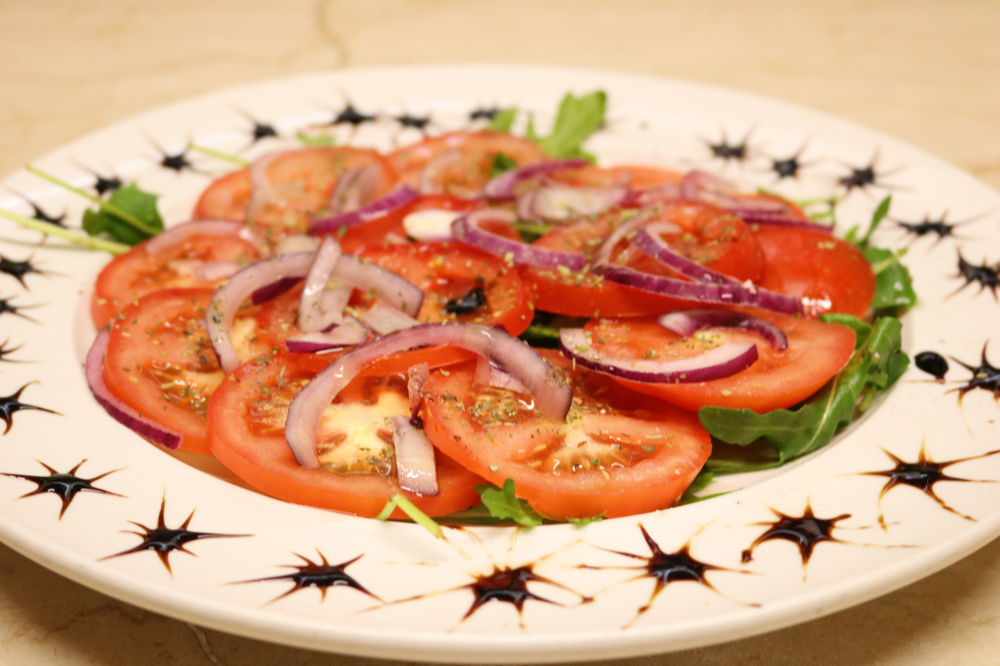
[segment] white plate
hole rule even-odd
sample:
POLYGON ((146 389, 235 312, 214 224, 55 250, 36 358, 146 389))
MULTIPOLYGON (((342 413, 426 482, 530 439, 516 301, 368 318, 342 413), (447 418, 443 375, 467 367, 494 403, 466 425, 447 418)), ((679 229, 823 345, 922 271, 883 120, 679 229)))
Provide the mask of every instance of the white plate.
MULTIPOLYGON (((898 588, 964 557, 1000 533, 1000 455, 984 455, 998 448, 1000 406, 989 389, 956 393, 973 375, 953 361, 944 386, 912 367, 876 411, 835 444, 782 473, 737 480, 747 488, 699 504, 585 526, 447 530, 447 541, 436 541, 417 525, 380 523, 287 504, 235 486, 147 444, 108 418, 90 397, 80 367, 91 334, 84 295, 107 256, 98 253, 25 246, 39 235, 2 222, 0 253, 51 273, 25 275, 27 288, 0 274, 0 294, 38 322, 0 314, 9 347, 24 345, 6 358, 36 363, 0 363, 0 395, 11 395, 25 384, 21 401, 60 412, 16 411, 0 453, 0 538, 20 552, 75 580, 148 609, 238 634, 324 650, 391 658, 450 661, 550 661, 615 657, 687 648, 746 636, 818 617, 898 588), (782 538, 763 541, 746 564, 741 555, 782 515, 801 518, 809 505, 819 519, 836 519, 805 565, 799 546, 782 538), (904 482, 880 495, 890 479, 869 473, 894 469, 889 453, 906 462, 918 462, 922 446, 931 461, 970 460, 945 467, 944 474, 986 483, 938 481, 933 496, 904 482), (153 529, 165 501, 164 525, 189 530, 239 536, 196 539, 167 555, 172 574, 151 549, 106 559, 144 544, 138 524, 153 529), (646 568, 651 553, 639 525, 666 555, 687 549, 705 581, 671 580, 660 591, 646 568), (496 568, 533 570, 519 614, 514 592, 477 608, 473 583, 496 568), (22 498, 40 485, 20 476, 66 472, 83 461, 76 474, 113 495, 80 490, 60 519, 61 501, 47 492, 22 498), (295 580, 246 581, 297 574, 304 558, 321 563, 320 552, 332 566, 322 583, 357 581, 370 595, 348 585, 308 586, 281 598, 295 580)), ((793 197, 847 194, 839 213, 842 228, 867 220, 884 193, 893 192, 893 220, 972 220, 949 237, 917 236, 889 221, 874 236, 880 246, 903 248, 921 301, 905 318, 904 347, 910 354, 931 349, 976 367, 986 341, 1000 329, 996 297, 976 282, 961 290, 956 247, 972 265, 997 265, 999 195, 970 176, 899 141, 819 113, 731 91, 620 73, 514 67, 452 66, 360 70, 305 76, 233 89, 160 109, 95 133, 41 159, 35 165, 86 188, 94 182, 89 170, 121 176, 159 194, 168 223, 183 220, 208 177, 160 168, 157 144, 172 155, 192 139, 201 145, 250 156, 294 142, 295 130, 329 120, 347 104, 380 115, 377 121, 335 130, 339 140, 385 148, 420 138, 392 117, 431 115, 433 132, 467 126, 475 108, 515 105, 535 111, 538 125, 546 126, 563 92, 603 89, 609 93, 609 124, 588 145, 605 163, 636 162, 718 171, 746 188, 763 186, 793 197), (271 124, 287 139, 250 143, 251 118, 271 124), (803 165, 797 179, 778 179, 772 162, 798 154, 803 165), (730 146, 746 142, 747 159, 720 159, 710 148, 727 138, 730 146), (849 190, 838 181, 873 165, 876 182, 849 190)), ((76 224, 86 202, 22 171, 4 181, 50 213, 63 212, 76 224)), ((187 157, 204 172, 222 173, 228 164, 193 151, 187 157)), ((0 206, 29 214, 24 200, 8 197, 0 206)))

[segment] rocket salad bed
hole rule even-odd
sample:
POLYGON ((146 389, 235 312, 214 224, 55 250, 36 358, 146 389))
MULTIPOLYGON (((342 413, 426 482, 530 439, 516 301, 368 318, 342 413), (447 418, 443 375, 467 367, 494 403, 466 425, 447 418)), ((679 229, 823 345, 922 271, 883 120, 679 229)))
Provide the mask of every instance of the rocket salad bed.
MULTIPOLYGON (((647 166, 600 167, 580 144, 603 124, 603 94, 566 97, 549 136, 510 134, 513 109, 498 115, 491 130, 440 135, 385 155, 353 147, 306 148, 268 155, 208 186, 194 215, 228 222, 189 222, 144 241, 112 261, 99 278, 92 311, 96 325, 110 327, 109 352, 89 358, 91 385, 100 379, 118 402, 109 411, 151 440, 214 456, 257 489, 279 498, 366 516, 433 516, 445 521, 541 523, 546 520, 588 520, 646 512, 689 500, 717 474, 773 467, 820 448, 898 378, 909 360, 900 350, 898 311, 915 301, 906 270, 890 252, 869 245, 870 234, 889 210, 885 200, 868 226, 838 239, 795 204, 765 193, 742 193, 703 171, 683 174, 647 166), (753 456, 711 456, 713 440, 752 448, 753 456), (163 430, 150 435, 148 420, 163 430)), ((100 208, 88 230, 129 244, 145 236, 127 218, 157 213, 144 198, 134 212, 100 208)))

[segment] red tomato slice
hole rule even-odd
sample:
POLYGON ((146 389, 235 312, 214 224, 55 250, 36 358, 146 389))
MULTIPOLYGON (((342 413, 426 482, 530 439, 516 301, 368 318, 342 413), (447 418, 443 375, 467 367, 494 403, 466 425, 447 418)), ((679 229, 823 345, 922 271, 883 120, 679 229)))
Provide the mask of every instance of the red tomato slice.
POLYGON ((534 309, 530 293, 515 269, 508 267, 500 258, 462 243, 446 242, 375 246, 365 249, 360 255, 400 275, 423 289, 426 295, 417 319, 423 322, 452 322, 488 325, 503 325, 509 334, 517 336, 529 326, 533 317, 534 309), (467 314, 454 314, 446 311, 445 306, 449 301, 465 295, 475 288, 482 289, 486 303, 467 314))
MULTIPOLYGON (((182 449, 196 453, 209 454, 205 430, 208 398, 224 377, 205 329, 205 309, 214 291, 210 289, 169 289, 151 293, 126 308, 113 320, 103 374, 106 385, 113 394, 142 415, 184 435, 182 449)), ((242 355, 262 353, 267 350, 251 343, 242 355)))
POLYGON ((688 410, 695 410, 708 405, 751 409, 759 413, 793 406, 815 393, 846 364, 854 350, 854 332, 846 326, 755 310, 752 315, 772 322, 787 335, 788 349, 777 351, 758 333, 726 328, 705 329, 686 340, 658 324, 655 318, 593 320, 584 327, 591 335, 594 350, 603 355, 628 359, 651 358, 682 358, 698 355, 729 341, 751 341, 756 343, 759 359, 749 368, 731 377, 700 383, 652 384, 616 379, 621 384, 637 391, 657 397, 688 410))
POLYGON ((437 448, 493 483, 502 486, 506 478, 514 479, 517 495, 531 503, 540 513, 554 517, 625 516, 666 508, 676 501, 698 473, 711 451, 711 438, 693 415, 619 386, 600 374, 570 367, 570 363, 555 352, 541 350, 574 387, 574 402, 565 423, 556 423, 538 415, 529 396, 502 389, 474 385, 475 363, 453 367, 448 374, 434 372, 424 386, 423 418, 426 432, 437 448))
POLYGON ((181 243, 154 254, 147 253, 148 240, 115 258, 102 270, 97 279, 91 305, 91 315, 96 326, 102 326, 125 306, 140 297, 157 290, 171 288, 199 288, 214 287, 224 282, 224 278, 211 281, 195 278, 193 269, 202 262, 216 261, 243 264, 255 261, 261 257, 255 245, 234 234, 225 238, 215 235, 196 235, 181 243))
POLYGON ((221 176, 213 181, 203 192, 198 201, 192 214, 192 219, 218 219, 240 221, 245 221, 247 206, 252 193, 252 187, 247 168, 221 176))
POLYGON ((400 180, 427 193, 440 193, 469 198, 479 196, 484 185, 490 180, 493 164, 497 154, 501 153, 521 166, 548 160, 548 156, 535 142, 503 132, 481 131, 477 132, 455 132, 427 139, 419 143, 399 149, 388 156, 389 162, 398 171, 400 180), (425 173, 425 167, 436 158, 442 158, 434 163, 434 173, 425 173))
POLYGON ((380 218, 371 220, 347 229, 345 234, 336 236, 344 252, 356 253, 366 247, 382 244, 386 242, 398 242, 408 236, 402 223, 406 216, 416 211, 432 209, 465 212, 481 208, 483 202, 446 195, 423 195, 412 202, 380 218))
POLYGON ((806 229, 757 225, 752 232, 764 258, 764 271, 758 283, 762 288, 805 298, 807 314, 814 316, 831 311, 851 314, 860 318, 865 316, 874 297, 875 277, 870 265, 861 252, 852 244, 824 232, 806 229))
POLYGON ((623 165, 608 167, 600 167, 592 165, 580 169, 563 171, 553 175, 553 178, 572 185, 594 187, 624 186, 639 191, 666 184, 680 184, 684 177, 683 173, 663 168, 635 165, 623 165))
MULTIPOLYGON (((437 517, 467 508, 480 500, 474 486, 483 480, 442 455, 437 455, 437 474, 440 491, 437 496, 421 496, 401 490, 395 477, 391 430, 384 425, 387 416, 410 412, 405 375, 360 378, 351 383, 326 411, 320 426, 321 440, 326 446, 320 453, 322 468, 305 470, 295 459, 284 437, 284 425, 290 399, 329 362, 321 358, 281 353, 262 362, 255 360, 238 367, 216 390, 209 404, 209 440, 213 454, 227 467, 258 490, 283 500, 369 517, 379 514, 393 493, 401 492, 426 514, 437 517)), ((392 516, 405 517, 398 509, 392 516)))

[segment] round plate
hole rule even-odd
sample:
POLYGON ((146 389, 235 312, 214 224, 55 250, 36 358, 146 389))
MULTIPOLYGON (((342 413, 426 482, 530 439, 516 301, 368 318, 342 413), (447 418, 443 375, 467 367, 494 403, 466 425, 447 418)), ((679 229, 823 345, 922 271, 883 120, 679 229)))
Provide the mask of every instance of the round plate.
MULTIPOLYGON (((836 213, 841 231, 868 221, 881 198, 894 195, 889 216, 872 238, 880 246, 903 250, 921 300, 905 317, 904 350, 935 351, 952 360, 944 384, 912 366, 876 409, 828 448, 776 473, 728 477, 708 492, 741 488, 706 501, 645 515, 576 526, 446 529, 443 541, 413 524, 386 524, 283 503, 242 487, 208 461, 166 454, 112 421, 90 397, 80 364, 94 333, 87 316, 87 292, 107 255, 63 247, 4 220, 0 233, 0 312, 5 328, 0 378, 0 414, 9 428, 0 445, 0 539, 29 557, 79 582, 148 609, 234 633, 317 649, 397 659, 476 662, 593 659, 673 650, 725 641, 812 619, 898 588, 965 556, 1000 533, 997 377, 985 345, 999 327, 997 298, 1000 196, 970 176, 899 141, 813 111, 721 89, 619 73, 515 67, 451 66, 359 70, 304 76, 233 89, 157 110, 90 135, 41 159, 34 165, 89 191, 98 177, 119 177, 161 195, 160 208, 169 224, 185 220, 201 188, 233 165, 187 145, 248 157, 297 144, 296 132, 385 149, 417 140, 427 133, 480 125, 472 112, 516 105, 533 113, 537 127, 545 132, 563 93, 605 89, 609 100, 607 126, 587 144, 603 163, 634 162, 717 172, 745 188, 764 187, 794 198, 843 196, 836 213)), ((87 201, 22 171, 4 181, 44 211, 76 226, 87 201)), ((29 216, 34 212, 25 199, 7 196, 0 206, 29 216)))

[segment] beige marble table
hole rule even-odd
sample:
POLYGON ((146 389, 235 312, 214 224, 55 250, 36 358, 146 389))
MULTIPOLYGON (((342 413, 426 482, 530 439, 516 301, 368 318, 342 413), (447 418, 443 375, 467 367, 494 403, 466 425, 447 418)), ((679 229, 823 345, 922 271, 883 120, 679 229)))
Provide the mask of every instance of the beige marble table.
MULTIPOLYGON (((0 173, 7 173, 81 134, 161 104, 231 85, 302 72, 346 66, 443 62, 514 62, 608 68, 702 81, 747 90, 815 107, 879 129, 940 155, 1000 189, 1000 2, 906 0, 806 2, 794 0, 711 0, 704 2, 641 0, 443 0, 289 1, 243 0, 0 0, 0 173)), ((622 664, 740 664, 971 665, 1000 663, 1000 544, 1000 540, 936 575, 877 600, 804 625, 714 647, 618 662, 622 664)), ((0 545, 0 664, 223 664, 228 666, 332 664, 357 665, 377 662, 270 645, 185 624, 119 602, 63 579, 0 545)))

